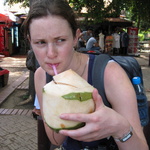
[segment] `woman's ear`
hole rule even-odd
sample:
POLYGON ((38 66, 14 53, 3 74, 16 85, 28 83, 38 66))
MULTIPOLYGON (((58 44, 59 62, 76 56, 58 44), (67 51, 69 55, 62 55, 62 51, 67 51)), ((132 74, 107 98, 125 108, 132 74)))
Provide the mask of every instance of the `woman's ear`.
POLYGON ((74 41, 74 46, 76 46, 78 41, 78 39, 81 33, 80 29, 78 28, 76 31, 76 35, 74 41))

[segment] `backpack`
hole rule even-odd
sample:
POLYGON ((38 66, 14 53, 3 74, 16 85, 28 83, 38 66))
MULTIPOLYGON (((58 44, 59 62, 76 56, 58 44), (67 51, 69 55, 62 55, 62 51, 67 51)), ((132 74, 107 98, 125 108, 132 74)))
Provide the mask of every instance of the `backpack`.
MULTIPOLYGON (((105 105, 109 107, 111 107, 111 106, 107 99, 105 94, 104 83, 104 71, 107 64, 109 60, 113 60, 115 61, 124 69, 128 76, 131 82, 133 77, 137 77, 137 76, 141 78, 141 83, 143 86, 144 87, 142 71, 140 66, 137 61, 134 57, 124 56, 111 56, 107 54, 101 54, 97 56, 96 55, 95 60, 93 65, 92 78, 93 86, 98 89, 99 93, 101 96, 105 105)), ((142 126, 146 126, 147 125, 149 121, 148 110, 148 105, 147 98, 144 92, 144 96, 143 94, 145 100, 143 101, 142 102, 137 100, 138 105, 138 109, 141 123, 142 126)))

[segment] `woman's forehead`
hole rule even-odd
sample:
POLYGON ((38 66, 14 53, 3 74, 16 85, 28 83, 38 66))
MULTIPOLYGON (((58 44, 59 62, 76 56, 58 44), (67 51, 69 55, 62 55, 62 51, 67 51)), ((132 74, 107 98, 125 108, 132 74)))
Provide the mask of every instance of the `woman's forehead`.
POLYGON ((65 19, 61 17, 57 16, 49 15, 50 16, 39 17, 41 18, 36 18, 32 19, 31 24, 30 22, 30 26, 35 25, 33 26, 38 25, 43 25, 43 28, 45 25, 49 25, 49 27, 52 27, 50 28, 57 26, 63 26, 70 27, 68 21, 65 19))
POLYGON ((50 36, 65 36, 69 34, 71 33, 69 32, 73 32, 72 31, 67 20, 64 19, 60 17, 54 16, 46 16, 48 17, 36 18, 38 19, 33 19, 31 24, 30 25, 30 34, 35 35, 47 33, 45 34, 53 34, 50 36))

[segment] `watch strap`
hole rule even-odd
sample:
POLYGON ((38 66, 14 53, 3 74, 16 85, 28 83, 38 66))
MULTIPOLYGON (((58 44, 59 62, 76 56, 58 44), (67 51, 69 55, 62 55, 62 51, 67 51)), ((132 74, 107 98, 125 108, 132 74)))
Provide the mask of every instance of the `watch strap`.
POLYGON ((124 134, 122 138, 114 138, 114 140, 118 142, 123 142, 121 143, 125 142, 131 138, 133 134, 133 129, 131 125, 130 130, 127 134, 124 134))

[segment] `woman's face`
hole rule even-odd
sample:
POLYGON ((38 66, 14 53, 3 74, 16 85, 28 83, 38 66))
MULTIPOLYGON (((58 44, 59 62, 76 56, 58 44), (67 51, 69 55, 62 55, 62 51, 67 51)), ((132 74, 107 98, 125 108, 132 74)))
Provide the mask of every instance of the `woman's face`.
POLYGON ((33 19, 30 25, 30 42, 33 50, 40 65, 45 71, 51 75, 55 75, 51 65, 55 65, 56 68, 58 73, 59 73, 66 70, 71 68, 72 64, 73 56, 74 53, 73 48, 76 44, 78 38, 77 37, 73 37, 72 31, 67 21, 64 19, 58 16, 49 16, 40 18, 36 19, 33 19))

